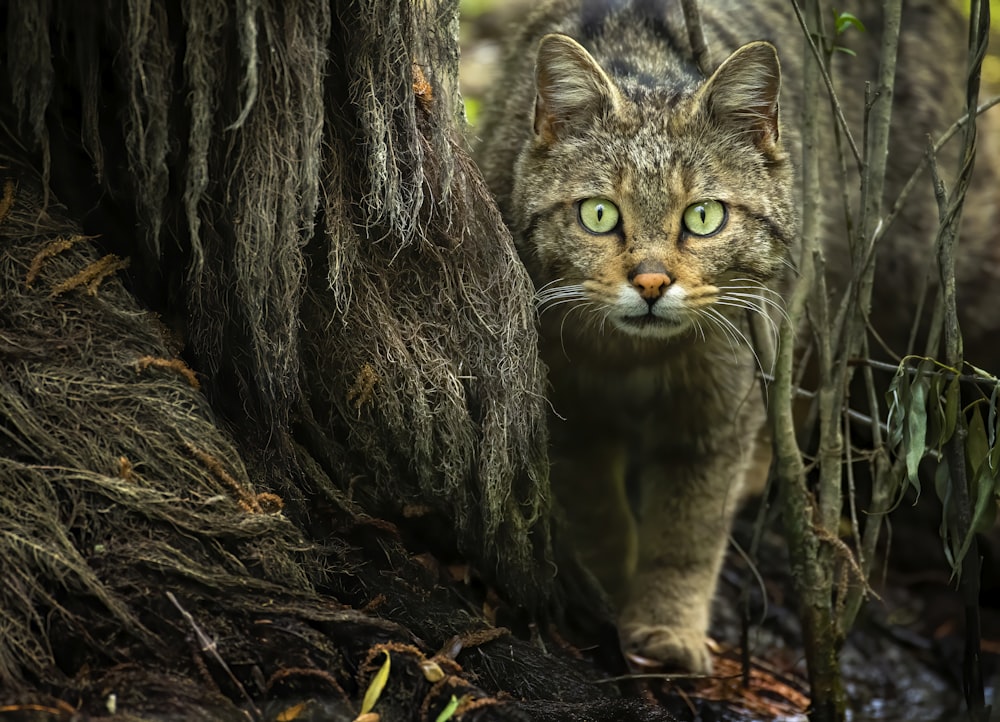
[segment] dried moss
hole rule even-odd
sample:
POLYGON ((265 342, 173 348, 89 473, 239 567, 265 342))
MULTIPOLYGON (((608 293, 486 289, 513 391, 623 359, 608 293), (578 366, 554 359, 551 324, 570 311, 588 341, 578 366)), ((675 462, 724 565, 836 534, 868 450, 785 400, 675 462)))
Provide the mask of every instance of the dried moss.
MULTIPOLYGON (((601 700, 610 692, 589 682, 597 672, 563 654, 550 655, 504 631, 481 647, 468 633, 491 628, 474 601, 481 590, 456 585, 471 601, 456 602, 455 584, 433 558, 408 551, 386 513, 413 527, 444 522, 438 540, 470 561, 476 577, 500 592, 515 620, 539 619, 569 600, 591 609, 600 603, 570 559, 560 560, 561 596, 555 593, 541 371, 536 353, 531 288, 498 215, 459 138, 455 2, 274 3, 257 0, 157 3, 111 0, 84 7, 68 0, 30 0, 0 6, 6 67, 0 79, 0 175, 4 190, 0 220, 0 575, 11 582, 0 589, 0 683, 7 701, 81 699, 87 714, 101 713, 107 689, 117 690, 119 706, 140 717, 234 718, 253 703, 266 719, 297 694, 325 700, 328 719, 351 714, 361 693, 353 671, 379 642, 407 643, 418 649, 411 671, 454 636, 468 641, 455 682, 483 699, 510 690, 527 699, 601 700)), ((411 716, 433 708, 430 687, 413 680, 393 694, 411 716)), ((475 719, 534 718, 535 712, 506 702, 468 712, 475 719)))

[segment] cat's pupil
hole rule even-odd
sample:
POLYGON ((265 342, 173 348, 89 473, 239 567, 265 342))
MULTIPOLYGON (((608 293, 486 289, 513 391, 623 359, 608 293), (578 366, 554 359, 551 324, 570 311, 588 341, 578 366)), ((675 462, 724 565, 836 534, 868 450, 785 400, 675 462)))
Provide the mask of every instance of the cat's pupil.
POLYGON ((596 213, 597 221, 599 222, 603 220, 604 208, 602 204, 598 204, 596 207, 596 213))
POLYGON ((698 206, 697 211, 703 224, 706 220, 706 210, 704 206, 698 206))

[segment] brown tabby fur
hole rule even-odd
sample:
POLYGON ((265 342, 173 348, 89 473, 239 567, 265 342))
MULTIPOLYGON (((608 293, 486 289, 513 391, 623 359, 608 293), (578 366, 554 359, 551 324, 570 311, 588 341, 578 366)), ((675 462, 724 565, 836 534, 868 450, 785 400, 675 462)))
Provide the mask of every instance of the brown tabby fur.
MULTIPOLYGON (((746 316, 748 309, 776 321, 799 246, 798 118, 800 113, 802 36, 786 0, 706 0, 699 4, 715 71, 707 80, 693 63, 679 3, 668 0, 553 0, 537 10, 512 44, 495 96, 486 105, 478 157, 538 290, 543 351, 551 382, 552 481, 582 555, 620 606, 619 636, 631 657, 701 673, 712 669, 705 641, 714 590, 731 523, 747 478, 765 473, 768 450, 759 441, 765 416, 746 316), (716 234, 701 237, 685 231, 681 218, 685 207, 708 198, 724 202, 728 219, 716 234), (610 234, 591 234, 578 221, 578 203, 592 197, 611 199, 621 211, 620 225, 610 234), (629 475, 638 480, 638 500, 625 485, 629 475)), ((961 21, 936 0, 908 2, 900 62, 888 197, 890 201, 923 153, 926 133, 940 130, 960 115, 961 21)), ((927 273, 927 234, 936 227, 937 209, 928 191, 915 200, 889 240, 875 303, 890 306, 888 329, 908 328, 913 310, 898 297, 927 273)), ((834 283, 849 273, 832 126, 824 128, 828 208, 826 245, 834 283)), ((862 79, 875 77, 878 18, 868 18, 870 33, 853 38, 859 56, 839 60, 844 102, 852 119, 860 119, 862 79)))

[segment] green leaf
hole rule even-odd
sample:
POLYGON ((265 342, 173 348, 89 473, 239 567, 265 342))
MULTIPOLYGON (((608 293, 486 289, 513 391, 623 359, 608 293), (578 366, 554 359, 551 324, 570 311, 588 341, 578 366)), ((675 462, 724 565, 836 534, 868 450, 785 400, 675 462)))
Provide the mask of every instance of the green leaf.
POLYGON ((928 377, 927 404, 927 426, 925 440, 925 454, 940 446, 940 439, 943 435, 946 424, 944 396, 942 389, 945 380, 940 374, 934 373, 928 377))
POLYGON ((950 493, 950 469, 946 455, 942 455, 935 470, 934 481, 934 487, 939 499, 945 503, 950 493))
POLYGON ((998 391, 1000 391, 1000 386, 994 385, 989 401, 989 405, 986 423, 988 438, 988 443, 991 449, 996 446, 997 440, 997 431, 996 427, 997 419, 997 409, 998 391))
POLYGON ((901 422, 904 415, 905 402, 909 395, 908 387, 909 378, 906 372, 906 360, 899 364, 885 396, 888 411, 887 415, 888 437, 888 442, 891 449, 897 449, 902 442, 902 426, 901 422))
POLYGON ((1000 383, 1000 379, 995 376, 972 364, 966 361, 965 364, 967 366, 972 370, 975 375, 987 380, 994 381, 992 382, 1000 383))
POLYGON ((1000 469, 1000 414, 997 413, 997 401, 1000 394, 1000 384, 994 387, 990 402, 990 410, 987 429, 990 431, 989 443, 990 447, 987 460, 993 473, 997 474, 1000 469))
POLYGON ((861 20, 851 13, 847 12, 841 12, 835 16, 835 21, 836 33, 839 35, 845 32, 852 27, 861 32, 866 32, 866 29, 861 20))
POLYGON ((974 405, 968 424, 965 450, 967 467, 970 471, 970 477, 975 478, 979 473, 980 467, 983 466, 989 452, 989 446, 985 427, 979 405, 974 405))
POLYGON ((911 393, 909 402, 906 408, 906 422, 904 428, 904 448, 907 473, 910 482, 916 486, 918 494, 920 490, 918 475, 919 463, 926 451, 926 433, 927 425, 926 392, 927 380, 925 376, 918 376, 914 381, 910 389, 911 393))
POLYGON ((452 695, 450 700, 448 703, 437 717, 435 722, 446 722, 452 718, 460 703, 460 700, 454 695, 452 695))
POLYGON ((987 488, 982 488, 978 490, 972 525, 973 532, 982 534, 990 531, 996 523, 998 508, 1000 501, 1000 486, 994 477, 993 483, 987 488))
POLYGON ((365 693, 362 703, 360 715, 363 715, 371 711, 377 702, 387 682, 389 675, 391 663, 389 652, 385 650, 386 659, 379 671, 375 674, 365 693))
MULTIPOLYGON (((950 469, 946 456, 942 456, 935 472, 935 489, 944 509, 948 509, 951 503, 951 495, 952 487, 950 469)), ((948 521, 949 515, 946 510, 941 516, 941 522, 939 528, 939 533, 946 558, 950 566, 954 567, 954 563, 951 546, 949 542, 950 532, 948 521)))
POLYGON ((937 447, 939 451, 954 433, 960 411, 960 390, 959 377, 956 375, 951 378, 945 393, 945 401, 944 416, 945 424, 937 447))
POLYGON ((848 55, 854 57, 858 54, 853 50, 849 48, 843 46, 835 45, 833 47, 833 51, 840 52, 848 55))
POLYGON ((995 515, 996 507, 997 475, 985 463, 980 466, 980 473, 976 474, 973 486, 976 499, 970 528, 954 557, 958 565, 953 564, 953 568, 956 574, 960 573, 960 566, 965 557, 974 535, 986 521, 987 515, 990 511, 995 515))

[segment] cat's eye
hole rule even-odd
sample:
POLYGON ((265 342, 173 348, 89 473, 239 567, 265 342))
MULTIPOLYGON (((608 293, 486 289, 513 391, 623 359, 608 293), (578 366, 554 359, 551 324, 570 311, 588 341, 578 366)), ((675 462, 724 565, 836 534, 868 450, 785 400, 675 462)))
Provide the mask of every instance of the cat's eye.
POLYGON ((609 200, 604 198, 589 198, 580 202, 578 211, 580 223, 590 232, 601 234, 611 232, 617 227, 620 216, 617 206, 609 200))
POLYGON ((692 204, 685 209, 683 216, 683 222, 687 231, 698 236, 710 236, 720 230, 725 223, 727 214, 725 207, 721 202, 714 200, 706 200, 692 204))

